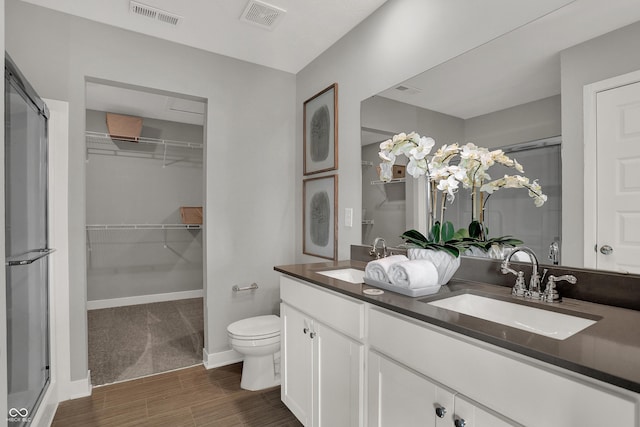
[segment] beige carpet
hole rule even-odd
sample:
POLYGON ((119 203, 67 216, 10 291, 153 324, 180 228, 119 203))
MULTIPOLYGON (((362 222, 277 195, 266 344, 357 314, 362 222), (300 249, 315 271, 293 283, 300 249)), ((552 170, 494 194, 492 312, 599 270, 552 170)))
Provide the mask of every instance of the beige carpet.
POLYGON ((91 372, 91 381, 94 386, 136 378, 202 363, 203 335, 203 298, 190 299, 95 310, 88 311, 89 368, 91 372))

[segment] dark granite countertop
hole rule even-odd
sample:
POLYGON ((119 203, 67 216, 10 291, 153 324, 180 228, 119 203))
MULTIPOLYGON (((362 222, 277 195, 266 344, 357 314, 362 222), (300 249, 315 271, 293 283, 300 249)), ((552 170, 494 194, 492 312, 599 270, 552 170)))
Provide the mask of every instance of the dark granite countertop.
POLYGON ((364 284, 354 284, 318 274, 318 271, 352 267, 363 270, 367 263, 358 261, 339 261, 333 262, 287 265, 273 267, 279 272, 390 310, 518 353, 635 392, 640 394, 640 311, 633 310, 566 298, 559 304, 536 302, 512 297, 510 288, 483 283, 453 279, 436 294, 425 297, 412 298, 388 291, 378 296, 365 295, 362 291, 371 287, 364 284), (564 340, 559 340, 443 309, 424 303, 462 293, 471 293, 490 296, 526 305, 598 320, 596 323, 564 340))

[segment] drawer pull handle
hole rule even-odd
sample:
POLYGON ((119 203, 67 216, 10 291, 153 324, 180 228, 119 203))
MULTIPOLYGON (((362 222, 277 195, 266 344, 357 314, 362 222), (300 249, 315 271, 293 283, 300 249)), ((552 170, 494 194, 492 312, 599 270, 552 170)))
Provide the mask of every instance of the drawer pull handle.
POLYGON ((303 329, 303 333, 306 334, 307 334, 308 331, 309 333, 309 328, 304 327, 306 328, 303 329))
POLYGON ((313 339, 316 335, 316 333, 315 332, 311 332, 310 334, 310 338, 313 339))
POLYGON ((439 406, 435 408, 435 412, 438 417, 443 419, 446 413, 446 408, 442 407, 443 406, 439 406))
POLYGON ((454 422, 455 427, 465 427, 466 425, 466 421, 463 419, 459 419, 461 418, 457 419, 454 422))

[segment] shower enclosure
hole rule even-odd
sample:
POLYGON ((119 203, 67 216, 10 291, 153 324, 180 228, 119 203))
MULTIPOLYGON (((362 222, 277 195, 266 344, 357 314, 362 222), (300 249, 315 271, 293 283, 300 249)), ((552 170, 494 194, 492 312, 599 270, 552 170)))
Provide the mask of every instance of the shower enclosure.
POLYGON ((48 109, 7 54, 5 60, 5 192, 6 262, 7 337, 8 367, 8 418, 12 425, 28 425, 50 383, 49 348, 49 297, 48 293, 50 248, 48 244, 47 177, 47 139, 48 109))

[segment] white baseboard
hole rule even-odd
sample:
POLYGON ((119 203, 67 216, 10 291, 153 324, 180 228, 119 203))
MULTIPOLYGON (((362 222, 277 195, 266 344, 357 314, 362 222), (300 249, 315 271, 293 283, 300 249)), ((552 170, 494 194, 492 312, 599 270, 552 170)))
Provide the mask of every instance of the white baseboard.
POLYGON ((225 351, 210 354, 203 348, 203 364, 206 369, 211 369, 239 362, 243 360, 243 356, 239 353, 232 349, 225 351))
POLYGON ((204 296, 204 292, 201 288, 200 290, 196 290, 157 294, 119 298, 87 301, 87 310, 91 310, 116 307, 135 305, 184 299, 199 298, 204 296))
POLYGON ((91 395, 92 387, 91 382, 90 371, 88 371, 86 378, 78 380, 74 380, 70 381, 69 386, 69 399, 76 399, 82 397, 86 397, 91 395))

